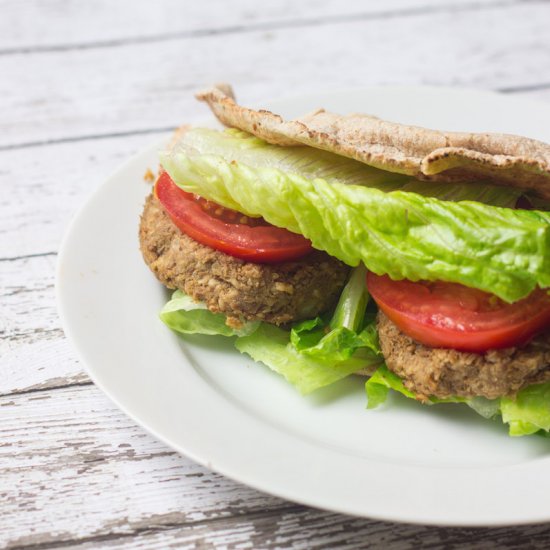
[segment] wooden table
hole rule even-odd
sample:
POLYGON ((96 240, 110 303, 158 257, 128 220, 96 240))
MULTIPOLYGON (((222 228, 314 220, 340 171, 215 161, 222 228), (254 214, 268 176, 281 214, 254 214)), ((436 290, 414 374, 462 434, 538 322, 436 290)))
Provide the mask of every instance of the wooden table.
POLYGON ((55 304, 54 273, 59 242, 73 213, 116 166, 173 126, 204 116, 206 111, 193 100, 192 91, 216 81, 231 81, 244 103, 296 92, 377 84, 430 84, 498 90, 509 94, 550 101, 550 1, 490 0, 281 1, 223 0, 141 2, 96 0, 0 0, 0 294, 1 298, 0 455, 0 546, 19 549, 78 548, 399 548, 550 548, 550 525, 487 529, 450 529, 396 524, 342 516, 301 506, 260 493, 211 472, 161 444, 119 411, 90 381, 61 328, 55 304))

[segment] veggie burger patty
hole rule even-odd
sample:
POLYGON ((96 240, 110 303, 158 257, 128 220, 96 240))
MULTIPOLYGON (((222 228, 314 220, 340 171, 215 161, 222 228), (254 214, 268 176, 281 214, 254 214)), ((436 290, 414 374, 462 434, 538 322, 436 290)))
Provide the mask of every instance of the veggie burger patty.
POLYGON ((550 332, 543 333, 523 347, 490 350, 482 354, 463 352, 451 349, 429 347, 417 342, 405 334, 380 311, 377 322, 380 345, 388 368, 402 378, 405 386, 421 400, 425 400, 429 397, 446 398, 453 396, 468 397, 481 396, 492 399, 505 395, 513 395, 526 386, 550 380, 550 332))
POLYGON ((139 232, 141 252, 147 264, 159 280, 168 288, 181 290, 197 301, 205 303, 211 311, 226 314, 228 325, 238 327, 245 320, 260 320, 278 325, 315 316, 333 306, 341 292, 349 272, 349 267, 324 252, 316 251, 299 260, 269 264, 251 263, 229 255, 199 243, 178 229, 167 214, 157 198, 152 193, 147 199, 141 219, 139 232))

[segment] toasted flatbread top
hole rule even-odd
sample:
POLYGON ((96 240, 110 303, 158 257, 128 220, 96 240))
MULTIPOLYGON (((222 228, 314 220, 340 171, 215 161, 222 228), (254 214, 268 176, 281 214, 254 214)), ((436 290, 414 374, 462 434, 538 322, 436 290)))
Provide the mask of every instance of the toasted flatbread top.
POLYGON ((363 114, 339 115, 320 109, 308 115, 288 121, 270 111, 249 109, 236 104, 231 86, 224 84, 199 92, 196 97, 200 100, 207 102, 214 114, 223 124, 250 132, 270 143, 288 146, 306 145, 322 149, 363 162, 381 169, 413 176, 420 180, 447 181, 487 180, 497 184, 509 185, 531 191, 544 198, 550 199, 550 145, 536 140, 507 134, 446 132, 399 124, 363 114))

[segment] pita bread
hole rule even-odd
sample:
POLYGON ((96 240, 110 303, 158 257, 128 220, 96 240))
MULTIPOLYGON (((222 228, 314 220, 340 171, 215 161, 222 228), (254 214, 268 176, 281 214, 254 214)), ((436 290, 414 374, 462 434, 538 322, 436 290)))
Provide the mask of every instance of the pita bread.
POLYGON ((273 144, 289 146, 306 145, 325 150, 363 162, 381 169, 413 176, 420 180, 455 182, 460 181, 484 180, 503 185, 508 185, 531 191, 543 198, 550 199, 550 145, 528 138, 504 134, 482 133, 445 132, 390 122, 365 114, 338 115, 321 109, 302 117, 288 121, 270 111, 249 109, 236 104, 230 85, 218 85, 197 94, 199 100, 207 102, 214 114, 223 124, 247 131, 273 144))

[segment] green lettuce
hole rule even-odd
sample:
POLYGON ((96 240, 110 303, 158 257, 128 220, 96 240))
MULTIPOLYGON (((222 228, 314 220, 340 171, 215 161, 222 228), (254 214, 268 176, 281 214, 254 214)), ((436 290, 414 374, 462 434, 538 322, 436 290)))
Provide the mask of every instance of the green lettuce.
POLYGON ((509 303, 528 295, 537 285, 544 288, 550 286, 550 212, 510 209, 518 195, 518 191, 484 185, 467 184, 460 186, 440 184, 420 184, 405 176, 384 172, 349 159, 307 147, 283 147, 270 145, 245 133, 197 129, 186 132, 180 143, 169 153, 161 154, 161 162, 177 184, 189 191, 252 216, 262 216, 270 223, 304 235, 312 241, 314 247, 325 251, 354 267, 362 261, 370 271, 397 279, 452 281, 494 293, 509 303))
MULTIPOLYGON (((505 397, 498 399, 491 400, 480 397, 469 398, 453 397, 442 399, 431 397, 425 404, 431 405, 441 403, 463 403, 469 406, 482 416, 489 419, 501 416, 503 422, 509 425, 509 435, 514 436, 520 436, 538 433, 546 436, 550 431, 550 383, 543 383, 530 386, 521 390, 514 399, 505 397)), ((379 406, 386 400, 390 389, 412 399, 416 399, 414 393, 407 389, 400 378, 382 364, 374 373, 365 384, 368 403, 367 408, 371 409, 379 406)))
POLYGON ((243 336, 254 332, 259 326, 260 322, 251 322, 245 323, 239 329, 235 329, 227 325, 225 315, 218 313, 214 313, 208 310, 205 304, 195 301, 187 295, 179 290, 176 290, 173 294, 171 300, 164 306, 159 315, 161 319, 168 327, 177 332, 184 334, 220 335, 225 336, 243 336))
POLYGON ((291 344, 290 331, 266 323, 256 322, 248 322, 238 329, 227 326, 225 315, 209 311, 204 304, 196 302, 178 289, 160 312, 160 318, 171 329, 182 334, 193 334, 216 335, 235 338, 235 345, 238 350, 249 355, 255 360, 263 363, 274 371, 282 375, 302 393, 306 394, 342 379, 357 371, 381 362, 373 342, 369 342, 370 347, 352 354, 345 354, 340 358, 328 355, 303 354, 291 344))
POLYGON ((375 310, 367 312, 367 306, 370 298, 366 285, 366 268, 361 265, 352 270, 349 280, 343 290, 338 303, 332 316, 328 321, 321 317, 304 321, 295 325, 292 329, 290 339, 295 349, 306 355, 328 361, 339 362, 355 357, 371 358, 370 364, 381 361, 379 344, 375 321, 375 310))
POLYGON ((501 398, 501 410, 503 421, 509 424, 510 428, 510 434, 515 436, 532 434, 541 430, 548 432, 550 431, 550 383, 544 383, 531 386, 524 389, 519 392, 515 399, 501 398))
MULTIPOLYGON (((280 374, 304 395, 340 380, 359 370, 371 367, 378 367, 366 383, 367 408, 372 409, 382 404, 386 399, 390 390, 394 390, 411 399, 415 399, 414 393, 407 389, 400 378, 384 365, 378 366, 381 360, 374 318, 368 307, 368 297, 361 289, 364 284, 364 274, 360 267, 352 275, 343 292, 336 309, 328 322, 319 318, 296 324, 291 331, 268 324, 257 322, 244 323, 241 328, 235 329, 225 325, 225 315, 210 312, 204 304, 195 302, 188 296, 180 291, 175 291, 172 298, 159 313, 162 321, 174 331, 184 334, 200 334, 232 337, 238 350, 263 363, 272 370, 280 374), (331 333, 337 335, 326 340, 331 333), (354 299, 358 305, 353 306, 354 299)), ((430 398, 427 404, 448 403, 464 403, 486 418, 502 417, 503 422, 509 424, 509 435, 550 434, 550 382, 531 386, 520 391, 515 399, 505 398, 490 400, 478 397, 469 399, 458 397, 444 399, 430 398)))
POLYGON ((274 371, 282 375, 303 394, 308 394, 320 388, 338 381, 360 370, 369 366, 374 362, 379 363, 379 359, 370 355, 366 357, 353 357, 335 362, 325 360, 300 353, 290 342, 289 332, 275 326, 263 322, 258 330, 251 335, 238 338, 235 344, 238 350, 249 355, 256 361, 262 362, 274 371))

